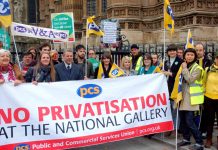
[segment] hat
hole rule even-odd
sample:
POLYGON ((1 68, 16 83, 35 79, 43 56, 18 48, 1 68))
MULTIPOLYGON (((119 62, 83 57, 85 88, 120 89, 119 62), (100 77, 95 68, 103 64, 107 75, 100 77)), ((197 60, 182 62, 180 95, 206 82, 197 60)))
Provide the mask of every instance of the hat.
POLYGON ((174 44, 170 44, 167 49, 167 53, 169 51, 177 51, 177 46, 174 44))
POLYGON ((134 49, 139 49, 139 48, 136 44, 132 44, 131 49, 136 48, 134 49))
POLYGON ((216 51, 215 56, 216 57, 218 57, 218 51, 216 51))

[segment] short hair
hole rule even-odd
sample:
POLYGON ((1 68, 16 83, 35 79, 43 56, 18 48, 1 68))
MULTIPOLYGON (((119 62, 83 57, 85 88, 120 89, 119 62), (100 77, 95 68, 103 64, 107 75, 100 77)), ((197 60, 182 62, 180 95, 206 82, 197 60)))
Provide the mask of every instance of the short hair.
POLYGON ((83 49, 81 48, 85 49, 85 48, 82 44, 78 44, 80 45, 77 45, 75 49, 76 49, 76 53, 79 49, 83 49))
POLYGON ((96 52, 97 51, 93 49, 89 49, 88 52, 88 54, 90 50, 91 51, 92 50, 95 54, 96 52))
POLYGON ((201 42, 199 42, 195 44, 195 48, 197 45, 202 45, 202 46, 205 51, 205 47, 203 43, 201 42))
POLYGON ((74 53, 73 52, 72 50, 68 48, 69 49, 64 50, 63 53, 64 55, 67 51, 68 52, 74 53))
POLYGON ((151 56, 154 55, 158 56, 157 57, 158 60, 159 56, 157 53, 152 53, 151 56))
POLYGON ((6 52, 10 55, 8 56, 11 56, 11 54, 9 50, 1 49, 0 50, 0 55, 6 52))
POLYGON ((167 49, 167 53, 169 51, 177 51, 177 46, 174 44, 170 44, 167 49))
POLYGON ((33 54, 31 52, 27 51, 23 53, 23 57, 26 56, 31 55, 32 59, 34 58, 33 54))
POLYGON ((43 47, 47 47, 47 45, 50 49, 51 51, 51 45, 48 43, 43 43, 39 48, 40 52, 41 51, 43 47))
POLYGON ((183 46, 179 46, 177 50, 182 50, 184 53, 184 47, 183 46))

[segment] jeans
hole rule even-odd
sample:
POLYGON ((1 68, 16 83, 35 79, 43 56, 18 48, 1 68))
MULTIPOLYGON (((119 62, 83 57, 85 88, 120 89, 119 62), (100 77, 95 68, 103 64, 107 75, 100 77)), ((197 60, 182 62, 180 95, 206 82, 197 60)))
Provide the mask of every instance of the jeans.
POLYGON ((186 140, 190 141, 191 133, 192 133, 195 140, 197 144, 203 145, 203 142, 200 131, 199 130, 194 121, 194 111, 180 111, 180 125, 182 130, 183 138, 186 140))

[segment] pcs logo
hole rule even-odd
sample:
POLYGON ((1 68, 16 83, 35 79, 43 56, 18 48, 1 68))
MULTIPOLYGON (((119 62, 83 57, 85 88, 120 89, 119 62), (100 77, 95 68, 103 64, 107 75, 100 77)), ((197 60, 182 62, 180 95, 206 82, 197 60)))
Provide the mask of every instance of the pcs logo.
POLYGON ((30 145, 26 144, 21 144, 17 145, 14 149, 15 150, 30 150, 30 145))
POLYGON ((95 84, 86 84, 81 86, 77 89, 77 93, 80 97, 85 98, 92 98, 96 97, 101 94, 102 90, 103 89, 99 86, 95 84))

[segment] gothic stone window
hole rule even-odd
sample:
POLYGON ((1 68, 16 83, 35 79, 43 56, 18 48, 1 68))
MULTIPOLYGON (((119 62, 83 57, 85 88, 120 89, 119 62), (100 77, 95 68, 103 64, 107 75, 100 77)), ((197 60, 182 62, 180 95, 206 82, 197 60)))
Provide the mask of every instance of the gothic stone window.
POLYGON ((107 7, 107 0, 102 0, 102 13, 106 13, 107 7))
POLYGON ((87 15, 89 16, 96 15, 96 0, 87 0, 87 15))

